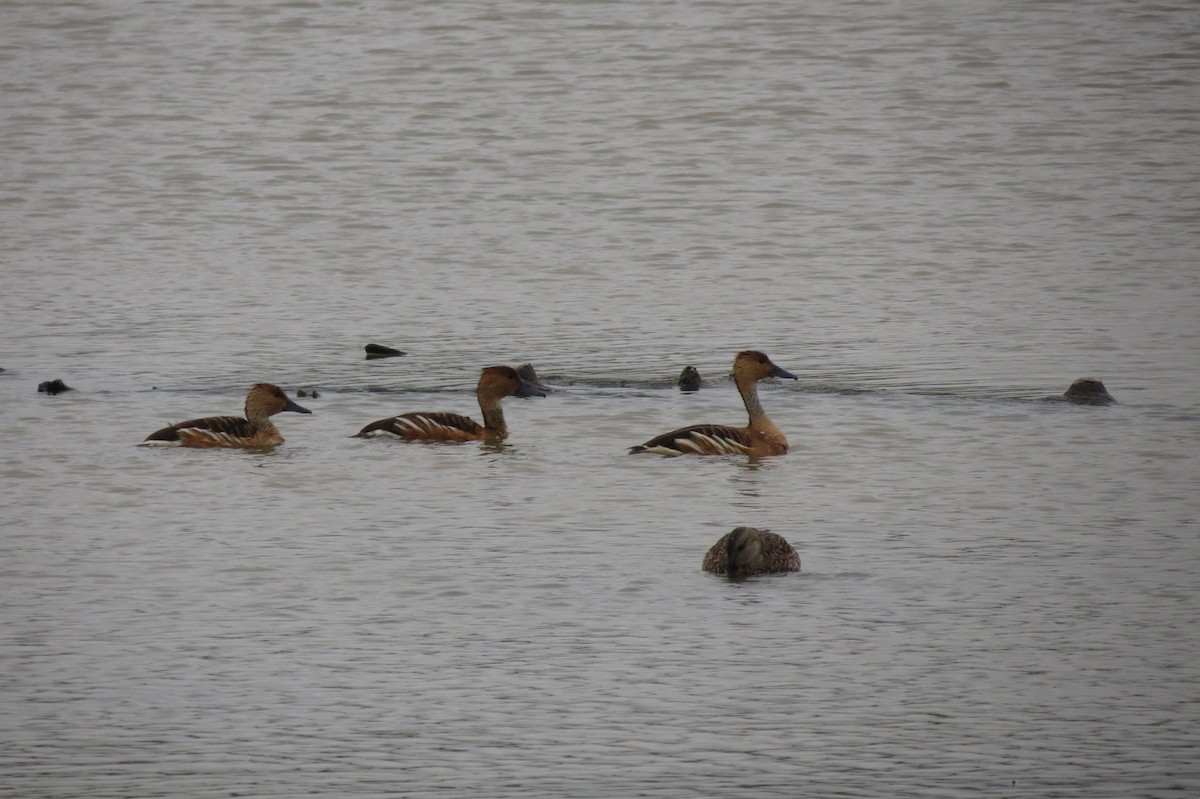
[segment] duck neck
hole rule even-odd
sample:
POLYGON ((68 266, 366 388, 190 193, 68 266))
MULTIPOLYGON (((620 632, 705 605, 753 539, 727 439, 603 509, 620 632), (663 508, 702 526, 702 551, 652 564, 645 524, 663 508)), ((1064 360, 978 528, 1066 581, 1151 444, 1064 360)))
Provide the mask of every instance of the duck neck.
POLYGON ((496 438, 505 438, 508 431, 502 410, 500 398, 480 396, 479 401, 484 425, 496 438))
POLYGON ((738 377, 735 382, 742 397, 751 425, 757 421, 766 417, 757 393, 757 380, 750 378, 744 378, 738 377))
POLYGON ((245 408, 245 417, 252 427, 259 429, 272 428, 273 424, 270 419, 270 414, 261 411, 251 406, 248 402, 245 408))

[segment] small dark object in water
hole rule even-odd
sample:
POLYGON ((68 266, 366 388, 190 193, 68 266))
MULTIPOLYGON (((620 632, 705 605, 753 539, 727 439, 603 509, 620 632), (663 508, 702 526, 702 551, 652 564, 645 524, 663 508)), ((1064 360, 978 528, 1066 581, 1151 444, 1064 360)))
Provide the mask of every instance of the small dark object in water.
POLYGON ((373 343, 364 346, 367 359, 372 359, 402 356, 407 353, 396 349, 373 343))
POLYGON ((719 574, 723 573, 730 577, 741 577, 759 574, 800 571, 801 563, 798 553, 784 538, 767 530, 748 527, 738 527, 718 540, 705 555, 702 566, 703 571, 719 574))
POLYGON ((526 363, 518 367, 516 371, 522 380, 537 389, 548 393, 553 391, 553 389, 541 382, 532 364, 526 363))
POLYGON ((296 391, 297 397, 306 398, 317 398, 320 396, 317 390, 314 389, 310 391, 304 389, 300 389, 296 391))
POLYGON ((52 395, 72 390, 74 390, 68 386, 60 379, 55 379, 50 381, 46 381, 39 384, 38 389, 38 393, 45 393, 52 395))
POLYGON ((1100 405, 1117 404, 1115 398, 1110 395, 1100 379, 1087 377, 1075 380, 1062 396, 1065 400, 1074 404, 1100 405))
POLYGON ((678 388, 684 392, 693 392, 698 390, 701 386, 701 377, 696 367, 692 365, 688 365, 682 371, 677 381, 678 388))

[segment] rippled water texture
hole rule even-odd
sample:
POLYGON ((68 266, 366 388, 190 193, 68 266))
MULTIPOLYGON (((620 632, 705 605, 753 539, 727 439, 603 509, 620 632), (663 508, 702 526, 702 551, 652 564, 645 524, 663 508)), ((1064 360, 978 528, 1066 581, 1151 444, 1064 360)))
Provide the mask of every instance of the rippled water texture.
POLYGON ((788 796, 1176 797, 1200 793, 1197 629, 1200 160, 1200 28, 1193 4, 747 2, 140 3, 88 1, 0 5, 0 245, 0 382, 5 456, 0 467, 0 797, 788 796), (762 384, 762 404, 793 443, 789 455, 762 459, 629 456, 625 449, 682 424, 745 420, 728 372, 735 352, 759 348, 800 379, 762 384), (504 445, 417 446, 349 437, 367 422, 407 410, 479 414, 472 391, 481 366, 529 361, 556 392, 504 404, 512 434, 504 445), (168 421, 240 411, 247 387, 258 381, 320 391, 311 415, 277 417, 287 443, 271 452, 154 450, 133 445, 168 421), (771 528, 797 546, 803 572, 734 582, 699 570, 706 548, 737 524, 771 528), (1090 408, 1045 400, 1085 374, 1102 378, 1120 404, 1090 408), (706 385, 686 395, 673 382, 686 363, 698 366, 706 385), (368 341, 402 348, 406 357, 365 361, 368 341), (77 390, 49 397, 35 387, 56 377, 77 390))

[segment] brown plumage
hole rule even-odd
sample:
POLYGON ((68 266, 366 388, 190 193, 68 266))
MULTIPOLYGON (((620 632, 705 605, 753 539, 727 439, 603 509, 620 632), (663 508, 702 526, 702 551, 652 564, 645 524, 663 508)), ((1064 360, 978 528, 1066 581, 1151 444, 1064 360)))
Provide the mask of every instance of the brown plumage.
POLYGON ((630 448, 631 453, 651 452, 667 455, 694 454, 746 454, 756 456, 785 454, 788 448, 786 437, 764 412, 757 394, 757 382, 766 377, 797 378, 774 364, 764 353, 756 351, 743 351, 736 356, 733 366, 734 381, 741 395, 749 417, 749 425, 740 428, 722 425, 705 424, 686 427, 658 436, 643 444, 630 448))
POLYGON ((795 549, 782 537, 769 531, 750 527, 739 527, 722 537, 709 549, 704 558, 702 567, 705 572, 724 574, 730 577, 741 577, 767 573, 792 572, 801 570, 801 561, 795 549))
POLYGON ((276 385, 260 383, 249 389, 245 405, 245 418, 226 416, 193 419, 163 428, 151 434, 141 444, 148 446, 175 446, 197 448, 264 448, 281 444, 284 439, 269 417, 277 413, 286 411, 308 414, 312 412, 291 401, 283 390, 276 385))
POLYGON ((507 366, 492 366, 482 370, 476 393, 485 423, 481 425, 468 417, 453 413, 441 412, 409 413, 376 421, 362 428, 355 436, 360 437, 386 436, 408 441, 460 442, 464 441, 507 438, 508 432, 501 406, 501 400, 509 396, 526 397, 546 395, 541 388, 522 379, 517 371, 507 366))

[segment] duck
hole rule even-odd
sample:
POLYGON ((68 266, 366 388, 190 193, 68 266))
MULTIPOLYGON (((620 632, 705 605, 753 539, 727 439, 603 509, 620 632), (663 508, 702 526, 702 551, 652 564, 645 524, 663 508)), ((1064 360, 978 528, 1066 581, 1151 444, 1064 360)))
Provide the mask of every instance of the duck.
POLYGON ((770 573, 796 572, 801 570, 801 562, 798 553, 785 538, 768 530, 742 526, 735 529, 721 537, 706 553, 702 566, 703 571, 735 577, 742 577, 770 573))
POLYGON ((230 416, 207 417, 189 420, 163 428, 151 434, 142 442, 141 446, 167 446, 201 448, 267 448, 283 443, 283 436, 270 420, 271 416, 283 411, 311 414, 310 410, 293 402, 281 388, 273 384, 258 383, 248 391, 245 404, 245 418, 230 416))
POLYGON ((1075 404, 1098 405, 1117 404, 1116 399, 1109 393, 1101 380, 1093 377, 1083 377, 1074 381, 1062 396, 1066 401, 1075 404))
POLYGON ((643 444, 631 447, 630 453, 650 452, 671 456, 685 454, 745 454, 753 456, 780 455, 788 452, 788 442, 783 433, 764 412, 757 394, 757 381, 767 377, 797 379, 795 375, 775 365, 764 352, 748 350, 738 353, 733 364, 733 376, 749 416, 749 425, 740 428, 722 425, 704 424, 687 427, 657 436, 643 444))
POLYGON ((510 366, 489 366, 481 371, 476 393, 483 419, 482 425, 467 416, 446 412, 414 412, 378 420, 363 427, 354 437, 390 437, 406 441, 455 442, 482 440, 502 440, 509 436, 501 405, 502 399, 509 396, 524 398, 547 395, 542 384, 527 381, 510 366))
POLYGON ((37 391, 40 393, 45 393, 52 396, 61 393, 74 390, 73 388, 67 385, 60 379, 56 379, 48 381, 44 381, 38 385, 37 391))
POLYGON ((405 356, 405 352, 391 347, 374 343, 368 343, 364 348, 366 355, 366 359, 374 359, 405 356))
POLYGON ((530 384, 535 386, 540 390, 547 392, 554 391, 550 387, 542 383, 533 365, 528 362, 516 368, 516 370, 521 379, 530 384))

